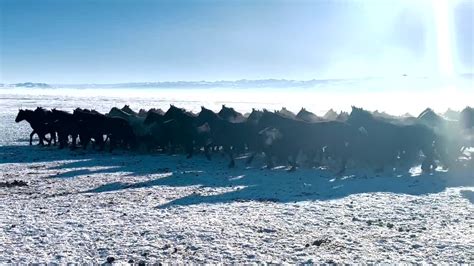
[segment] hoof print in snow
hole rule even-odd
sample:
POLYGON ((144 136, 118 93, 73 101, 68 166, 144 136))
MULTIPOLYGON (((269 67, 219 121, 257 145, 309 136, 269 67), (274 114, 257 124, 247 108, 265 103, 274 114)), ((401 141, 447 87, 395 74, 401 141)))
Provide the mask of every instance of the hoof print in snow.
POLYGON ((133 259, 129 259, 128 262, 130 264, 134 264, 134 260, 133 259))
POLYGON ((312 245, 314 246, 318 246, 318 247, 325 243, 329 243, 331 241, 328 239, 321 239, 313 241, 312 245))
POLYGON ((115 260, 115 258, 113 257, 108 257, 107 259, 107 263, 110 264, 114 262, 115 260))
POLYGON ((414 244, 411 246, 413 249, 417 249, 422 247, 422 245, 418 244, 414 244))
POLYGON ((11 182, 0 182, 0 188, 3 187, 9 188, 12 187, 20 187, 27 186, 27 183, 23 181, 15 180, 11 182))
POLYGON ((387 227, 390 229, 391 229, 395 226, 393 224, 389 223, 387 223, 387 227))
POLYGON ((274 233, 278 232, 274 229, 266 228, 261 228, 263 229, 259 229, 258 232, 261 233, 274 233))
POLYGON ((147 264, 143 261, 139 261, 138 264, 138 266, 144 266, 147 264))

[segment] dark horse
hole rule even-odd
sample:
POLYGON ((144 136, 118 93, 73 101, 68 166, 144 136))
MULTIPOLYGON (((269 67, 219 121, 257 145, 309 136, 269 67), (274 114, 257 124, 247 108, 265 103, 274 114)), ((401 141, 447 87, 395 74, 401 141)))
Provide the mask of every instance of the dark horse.
POLYGON ((29 144, 32 145, 32 139, 35 133, 38 135, 40 145, 44 145, 44 141, 48 142, 49 146, 54 138, 54 142, 56 142, 56 137, 55 139, 56 134, 51 122, 46 116, 46 110, 41 108, 36 111, 25 109, 26 110, 20 109, 15 120, 18 123, 24 120, 28 122, 32 128, 32 132, 30 133, 30 137, 29 144), (46 139, 46 134, 50 134, 50 139, 46 139))
POLYGON ((243 122, 247 119, 242 114, 236 111, 235 110, 235 109, 231 107, 227 107, 224 105, 222 105, 222 107, 220 111, 218 113, 219 117, 230 122, 243 122))
POLYGON ((332 158, 341 162, 340 174, 346 170, 346 163, 350 155, 349 145, 353 142, 352 139, 356 134, 351 126, 343 122, 333 121, 310 123, 284 116, 279 113, 275 113, 264 111, 259 121, 259 127, 265 130, 262 132, 271 137, 271 141, 265 139, 267 157, 271 167, 272 163, 271 157, 275 156, 281 160, 285 160, 290 157, 293 159, 290 162, 291 170, 296 170, 296 159, 299 153, 302 152, 314 158, 324 152, 327 156, 332 158))
POLYGON ((133 148, 136 144, 136 139, 132 128, 129 124, 128 121, 123 118, 117 117, 110 117, 93 110, 91 111, 87 110, 75 109, 74 114, 80 125, 79 134, 84 149, 92 137, 99 146, 103 149, 105 144, 104 139, 104 135, 110 140, 109 151, 112 151, 114 147, 120 144, 125 148, 133 148))
POLYGON ((425 157, 422 163, 422 167, 424 171, 429 171, 436 167, 435 161, 435 150, 434 145, 437 139, 436 135, 431 129, 424 125, 418 124, 408 124, 392 123, 382 118, 373 116, 371 113, 361 108, 352 107, 352 111, 347 121, 350 124, 359 128, 363 128, 367 135, 364 141, 358 142, 355 151, 355 157, 359 159, 363 163, 367 163, 375 166, 377 171, 382 171, 386 165, 394 164, 399 159, 404 163, 413 164, 418 157, 420 150, 425 157))
POLYGON ((100 150, 103 150, 105 145, 104 136, 106 134, 106 130, 104 127, 103 119, 99 119, 99 113, 93 110, 91 110, 76 108, 73 112, 73 116, 74 116, 79 126, 78 128, 78 132, 80 143, 85 150, 89 142, 94 138, 94 146, 97 145, 100 147, 100 150))
MULTIPOLYGON (((230 157, 229 167, 235 167, 234 154, 237 152, 245 150, 247 137, 247 123, 243 122, 230 122, 222 118, 211 110, 201 107, 201 111, 197 118, 197 124, 203 124, 208 123, 210 130, 211 141, 213 146, 222 147, 226 154, 230 157)), ((208 145, 206 145, 205 150, 208 151, 208 145)))
POLYGON ((308 111, 304 108, 303 108, 297 113, 296 118, 297 118, 307 122, 317 122, 324 121, 324 119, 318 116, 313 113, 308 111))
MULTIPOLYGON (((182 146, 187 154, 187 158, 191 158, 193 155, 195 147, 199 148, 207 146, 209 141, 209 128, 205 125, 197 125, 196 120, 197 116, 196 115, 181 108, 175 107, 174 105, 170 105, 170 107, 164 115, 165 125, 164 129, 167 131, 166 135, 169 139, 170 144, 173 150, 177 146, 182 146)), ((208 153, 206 150, 206 155, 208 158, 208 153)))
POLYGON ((59 110, 52 108, 52 117, 54 121, 54 126, 56 130, 58 135, 59 147, 61 149, 68 146, 70 136, 72 139, 72 144, 71 149, 75 149, 76 147, 77 138, 79 133, 79 125, 76 118, 70 113, 65 111, 59 110))

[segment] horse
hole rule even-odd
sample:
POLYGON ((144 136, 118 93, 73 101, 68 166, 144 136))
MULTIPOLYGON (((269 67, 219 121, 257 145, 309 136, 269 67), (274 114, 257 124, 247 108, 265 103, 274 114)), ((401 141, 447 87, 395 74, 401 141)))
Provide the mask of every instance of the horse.
POLYGON ((336 112, 332 109, 331 109, 327 111, 322 118, 325 120, 337 120, 338 116, 338 113, 336 112))
POLYGON ((150 150, 156 148, 166 148, 170 143, 170 137, 166 134, 173 131, 170 128, 174 127, 173 122, 169 121, 165 124, 164 112, 159 109, 158 110, 154 109, 150 109, 150 110, 146 112, 145 120, 143 121, 144 125, 149 127, 149 135, 141 138, 142 141, 146 142, 149 151, 150 150))
MULTIPOLYGON (((203 106, 196 120, 198 124, 203 124, 207 123, 209 126, 212 145, 219 147, 221 146, 230 159, 229 168, 235 167, 235 163, 234 156, 236 152, 243 151, 245 150, 247 137, 247 123, 243 122, 231 122, 222 118, 211 110, 207 109, 203 106)), ((206 152, 208 152, 208 146, 205 146, 206 152)))
MULTIPOLYGON (((133 111, 133 114, 127 112, 117 108, 118 107, 113 107, 106 116, 113 117, 119 117, 124 119, 129 123, 133 130, 135 136, 139 137, 146 136, 150 134, 150 128, 146 125, 144 123, 145 118, 135 115, 133 111)), ((132 110, 128 108, 128 105, 124 105, 124 109, 131 111, 132 110)))
POLYGON ((16 124, 24 120, 27 121, 32 129, 32 131, 30 134, 29 144, 32 145, 32 139, 35 134, 37 134, 39 139, 39 145, 44 145, 44 141, 48 142, 48 145, 50 145, 52 140, 55 135, 55 131, 52 129, 51 125, 47 123, 44 117, 42 117, 36 112, 32 110, 24 109, 26 110, 20 109, 15 120, 16 124), (51 138, 49 140, 45 137, 47 133, 51 134, 51 138))
POLYGON ((420 151, 425 155, 422 165, 424 172, 436 168, 434 144, 437 140, 437 136, 431 129, 424 125, 418 124, 407 124, 409 125, 391 123, 382 118, 378 117, 363 109, 352 106, 352 111, 347 122, 357 128, 362 129, 366 132, 367 136, 363 141, 356 142, 355 157, 363 162, 367 163, 376 167, 376 171, 383 171, 384 167, 390 164, 394 164, 399 157, 403 163, 412 164, 417 158, 420 151))
POLYGON ((79 125, 76 118, 71 113, 53 108, 51 111, 51 116, 54 121, 54 126, 58 135, 59 149, 61 149, 68 145, 70 135, 72 139, 71 149, 75 149, 77 145, 76 144, 77 139, 79 132, 79 125))
POLYGON ((308 111, 304 108, 300 108, 302 109, 297 113, 296 118, 297 118, 306 122, 319 122, 324 121, 324 119, 318 116, 313 113, 308 111))
POLYGON ((111 152, 117 144, 121 144, 125 148, 136 148, 137 144, 137 137, 135 134, 133 129, 127 120, 123 118, 119 117, 111 117, 101 114, 97 117, 100 117, 104 124, 105 131, 110 141, 110 146, 109 151, 111 152))
POLYGON ((286 107, 282 107, 282 109, 278 111, 276 111, 274 112, 284 117, 290 118, 293 119, 297 119, 296 115, 292 112, 286 109, 286 107))
POLYGON ((153 112, 158 113, 164 115, 164 111, 160 109, 152 108, 147 111, 144 109, 140 109, 137 115, 137 116, 142 117, 144 117, 145 118, 149 112, 153 112))
POLYGON ((246 120, 245 116, 238 112, 233 109, 235 108, 229 107, 231 108, 224 106, 226 105, 222 105, 222 107, 220 111, 218 112, 218 116, 227 121, 232 122, 237 122, 235 123, 243 122, 246 120))
POLYGON ((36 113, 39 118, 39 119, 44 121, 48 131, 49 131, 50 139, 48 142, 48 147, 51 143, 52 140, 54 146, 55 145, 56 145, 57 140, 56 135, 56 131, 54 127, 54 120, 52 114, 52 112, 41 107, 37 107, 34 112, 36 113))
MULTIPOLYGON (((274 154, 269 154, 270 157, 274 155, 280 159, 285 160, 291 157, 290 164, 290 171, 295 170, 297 165, 296 160, 299 153, 302 152, 314 158, 323 153, 332 158, 341 162, 340 168, 338 173, 343 173, 346 169, 346 163, 349 157, 349 151, 348 146, 354 134, 351 127, 345 123, 337 121, 329 121, 310 123, 303 121, 286 117, 278 113, 274 113, 264 110, 259 122, 260 129, 271 129, 272 132, 279 136, 277 145, 272 144, 271 150, 273 150, 274 154)), ((264 146, 269 150, 268 144, 264 146)))
POLYGON ((262 129, 260 128, 259 123, 260 119, 263 115, 263 111, 256 110, 255 108, 252 108, 252 112, 247 116, 246 125, 247 123, 247 129, 245 133, 248 135, 246 136, 247 142, 247 148, 249 152, 250 150, 250 155, 247 159, 246 163, 247 165, 251 164, 255 156, 259 153, 263 153, 263 143, 262 138, 265 137, 259 134, 262 129))
POLYGON ((450 120, 446 119, 439 115, 434 112, 431 108, 426 108, 416 119, 417 123, 422 124, 432 129, 439 137, 438 144, 439 144, 437 148, 440 152, 440 156, 444 156, 443 160, 449 165, 456 161, 466 146, 470 146, 469 141, 469 137, 464 134, 466 131, 463 130, 462 125, 460 121, 450 120))
MULTIPOLYGON (((187 154, 187 158, 191 158, 193 155, 195 145, 199 148, 207 146, 209 141, 209 132, 205 125, 197 125, 196 120, 197 116, 194 114, 185 110, 185 109, 170 105, 170 107, 163 116, 166 122, 163 124, 171 124, 169 125, 165 125, 164 130, 167 130, 165 135, 169 137, 169 141, 173 150, 176 145, 181 145, 187 154)), ((209 160, 210 158, 206 150, 206 156, 209 160)))
POLYGON ((121 110, 128 114, 135 116, 136 116, 139 114, 137 113, 133 110, 131 109, 129 105, 123 105, 125 106, 121 108, 121 110))
POLYGON ((460 124, 463 129, 473 129, 474 127, 474 108, 468 106, 468 107, 465 108, 460 112, 459 119, 460 124))
MULTIPOLYGON (((462 151, 469 147, 474 147, 474 108, 468 107, 466 107, 460 112, 459 117, 459 123, 461 128, 462 134, 463 135, 465 140, 463 146, 462 151)), ((470 157, 474 158, 474 155, 470 157)))
POLYGON ((128 121, 120 117, 110 117, 95 111, 76 109, 74 113, 78 120, 81 127, 80 131, 81 141, 84 135, 84 140, 83 147, 85 148, 90 139, 94 138, 97 144, 100 144, 101 150, 104 148, 105 142, 103 138, 105 134, 110 142, 109 149, 110 153, 114 149, 116 145, 120 144, 126 148, 134 148, 136 144, 136 141, 134 132, 128 121))
POLYGON ((101 114, 95 111, 91 110, 77 108, 73 112, 73 116, 75 117, 78 124, 79 125, 78 130, 79 139, 83 149, 86 149, 89 142, 93 139, 95 140, 94 145, 96 144, 100 146, 100 150, 103 150, 105 145, 104 136, 106 132, 101 114))

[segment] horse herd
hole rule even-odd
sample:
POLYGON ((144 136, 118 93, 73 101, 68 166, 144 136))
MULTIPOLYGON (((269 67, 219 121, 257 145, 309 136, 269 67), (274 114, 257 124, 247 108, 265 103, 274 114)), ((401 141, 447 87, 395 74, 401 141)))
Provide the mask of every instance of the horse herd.
POLYGON ((91 110, 77 108, 72 113, 55 109, 49 110, 39 107, 35 110, 19 110, 15 122, 26 120, 30 124, 33 130, 30 135, 30 146, 34 134, 38 135, 40 145, 49 145, 58 143, 60 149, 67 147, 74 149, 80 146, 85 150, 90 143, 94 149, 104 150, 106 145, 111 152, 115 147, 138 150, 159 151, 170 153, 185 152, 190 159, 196 151, 202 153, 210 160, 213 152, 224 152, 230 158, 229 167, 235 167, 234 156, 247 153, 247 163, 251 163, 255 155, 264 155, 267 167, 271 168, 277 163, 287 164, 290 170, 295 170, 298 165, 330 167, 342 174, 350 164, 359 167, 370 167, 377 171, 389 169, 408 167, 421 163, 423 171, 431 171, 439 165, 448 168, 462 157, 466 148, 473 147, 474 108, 467 107, 459 114, 459 120, 449 120, 437 114, 428 108, 417 117, 407 116, 400 117, 378 112, 370 112, 361 108, 353 107, 351 113, 320 117, 303 108, 297 115, 284 108, 279 111, 255 110, 245 115, 223 105, 218 114, 202 106, 200 113, 195 114, 173 105, 165 112, 160 109, 142 110, 135 112, 126 105, 121 109, 114 107, 106 114, 91 110))

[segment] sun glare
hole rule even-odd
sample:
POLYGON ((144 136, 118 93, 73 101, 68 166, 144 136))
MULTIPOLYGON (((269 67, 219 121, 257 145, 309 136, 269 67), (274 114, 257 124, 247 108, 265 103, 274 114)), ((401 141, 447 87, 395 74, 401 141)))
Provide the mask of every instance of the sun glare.
POLYGON ((444 78, 448 78, 454 76, 453 55, 452 46, 451 42, 452 38, 450 31, 451 21, 451 6, 448 0, 433 0, 432 3, 434 14, 435 26, 437 45, 437 49, 438 69, 440 77, 444 78))

